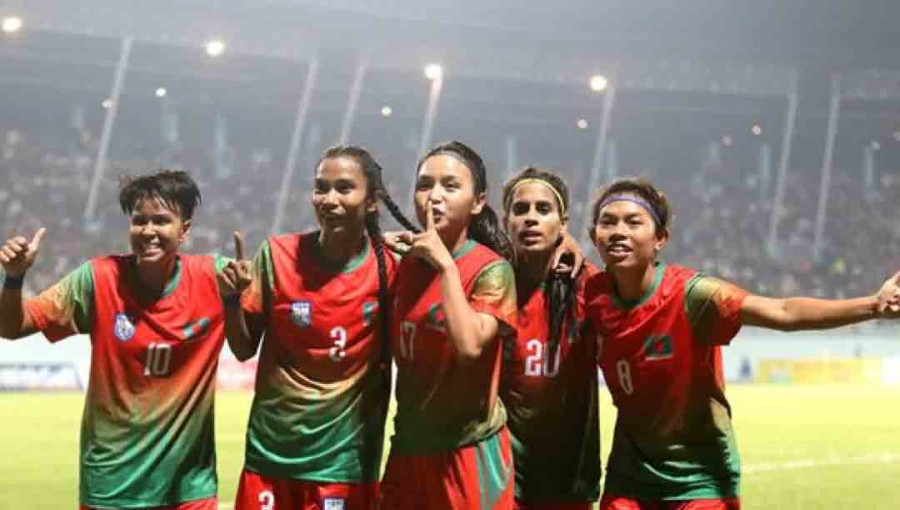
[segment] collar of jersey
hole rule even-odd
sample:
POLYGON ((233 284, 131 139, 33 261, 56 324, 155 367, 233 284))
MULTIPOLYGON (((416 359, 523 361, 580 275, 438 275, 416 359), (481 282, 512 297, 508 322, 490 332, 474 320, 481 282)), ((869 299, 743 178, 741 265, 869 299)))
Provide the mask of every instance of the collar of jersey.
POLYGON ((477 243, 471 239, 467 239, 466 241, 460 248, 453 252, 452 256, 454 260, 456 260, 467 254, 469 252, 475 247, 477 243))
MULTIPOLYGON (((339 269, 340 273, 345 274, 350 273, 356 270, 362 265, 369 253, 370 249, 370 243, 366 237, 363 248, 360 253, 351 259, 339 269)), ((329 263, 323 252, 320 244, 318 241, 320 233, 316 232, 312 236, 312 241, 317 258, 321 261, 325 263, 326 267, 335 267, 329 263)))
POLYGON ((660 284, 665 271, 666 264, 661 262, 656 264, 656 271, 653 283, 649 289, 637 300, 626 300, 620 297, 614 285, 611 295, 612 300, 615 305, 621 308, 628 309, 634 309, 644 304, 654 295, 660 284))
MULTIPOLYGON (((171 295, 176 290, 179 283, 182 271, 180 256, 176 256, 174 270, 171 276, 165 286, 161 295, 156 299, 163 299, 171 295)), ((135 279, 136 284, 140 287, 140 279, 137 273, 138 269, 135 257, 134 261, 135 279)))

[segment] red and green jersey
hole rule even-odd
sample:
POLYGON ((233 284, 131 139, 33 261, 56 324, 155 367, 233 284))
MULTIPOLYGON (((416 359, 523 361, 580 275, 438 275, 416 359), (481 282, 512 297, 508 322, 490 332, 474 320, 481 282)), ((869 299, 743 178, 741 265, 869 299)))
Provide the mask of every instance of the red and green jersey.
POLYGON ((517 335, 505 341, 500 395, 508 414, 508 426, 512 436, 516 478, 516 499, 529 502, 592 502, 599 498, 601 471, 596 343, 593 337, 585 338, 580 332, 580 324, 583 320, 583 281, 598 270, 589 266, 576 283, 573 308, 574 328, 565 323, 555 350, 548 339, 549 323, 547 296, 543 285, 530 295, 519 298, 517 335))
POLYGON ((478 359, 466 364, 458 363, 446 331, 439 277, 437 272, 420 259, 406 256, 400 264, 397 286, 393 341, 393 351, 398 369, 396 394, 397 410, 391 454, 420 456, 449 451, 481 441, 502 429, 506 421, 506 412, 498 396, 499 377, 501 362, 501 337, 514 331, 516 324, 516 301, 514 275, 510 264, 492 251, 470 239, 453 255, 470 305, 477 312, 491 315, 500 322, 498 337, 486 346, 478 359))
POLYGON ((186 501, 215 497, 217 488, 213 406, 216 369, 224 338, 224 317, 215 274, 225 261, 208 256, 179 255, 174 274, 160 299, 148 300, 141 293, 134 256, 112 256, 92 259, 25 305, 28 315, 52 342, 77 333, 89 333, 92 346, 90 376, 82 422, 80 465, 80 500, 83 505, 100 508, 142 508, 175 505, 186 501))
MULTIPOLYGON (((316 233, 274 236, 265 241, 254 260, 254 283, 242 301, 246 313, 266 324, 262 345, 246 442, 246 469, 265 475, 308 481, 369 483, 378 481, 382 455, 384 427, 390 389, 390 372, 383 362, 378 297, 379 283, 377 262, 373 247, 367 242, 362 253, 342 268, 333 268, 323 257, 316 233)), ((392 281, 396 266, 393 258, 387 255, 387 276, 392 281)))
POLYGON ((612 448, 607 464, 606 493, 635 498, 679 500, 737 497, 740 477, 740 462, 731 421, 731 411, 724 394, 720 346, 728 344, 740 329, 740 309, 747 293, 732 285, 679 266, 658 264, 652 288, 637 302, 624 302, 616 295, 611 278, 605 273, 595 276, 586 284, 587 319, 595 329, 600 347, 599 362, 618 413, 612 448))

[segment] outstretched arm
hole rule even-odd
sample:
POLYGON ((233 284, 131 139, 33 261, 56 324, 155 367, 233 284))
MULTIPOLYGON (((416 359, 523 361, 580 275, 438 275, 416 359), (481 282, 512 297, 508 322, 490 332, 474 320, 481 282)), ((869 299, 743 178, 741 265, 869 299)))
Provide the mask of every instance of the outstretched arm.
POLYGON ((872 296, 838 300, 833 300, 799 297, 779 299, 752 295, 746 297, 741 308, 741 320, 743 324, 785 331, 814 330, 828 329, 858 323, 877 318, 900 318, 900 271, 886 281, 878 292, 872 296))

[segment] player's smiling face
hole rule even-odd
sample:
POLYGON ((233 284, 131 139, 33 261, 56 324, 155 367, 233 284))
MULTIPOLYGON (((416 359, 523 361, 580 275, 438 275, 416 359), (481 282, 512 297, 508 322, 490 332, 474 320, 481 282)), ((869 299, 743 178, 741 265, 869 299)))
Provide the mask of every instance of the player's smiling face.
POLYGON ((434 215, 435 228, 445 242, 455 241, 468 226, 472 217, 480 213, 485 203, 484 194, 476 194, 474 180, 471 172, 463 162, 452 156, 440 153, 425 160, 418 171, 414 197, 417 219, 421 225, 425 225, 427 210, 431 208, 434 215))
POLYGON ((663 249, 668 239, 668 233, 664 232, 658 237, 653 217, 642 205, 624 200, 617 200, 609 203, 601 209, 595 222, 592 235, 594 243, 606 266, 611 269, 618 268, 644 267, 654 262, 659 251, 663 249))
POLYGON ((320 227, 326 235, 339 234, 348 234, 356 237, 362 234, 366 215, 377 208, 377 203, 367 197, 367 180, 361 167, 354 159, 346 157, 324 159, 317 168, 312 202, 320 227))
POLYGON ((560 210, 556 196, 547 184, 536 182, 518 185, 514 191, 506 217, 507 227, 516 252, 520 254, 536 254, 549 252, 555 249, 560 237, 567 218, 560 216, 560 210))
POLYGON ((148 198, 140 201, 135 205, 130 218, 130 244, 139 266, 166 264, 176 257, 181 244, 185 241, 191 226, 191 220, 183 220, 180 213, 175 206, 170 205, 157 198, 148 198))

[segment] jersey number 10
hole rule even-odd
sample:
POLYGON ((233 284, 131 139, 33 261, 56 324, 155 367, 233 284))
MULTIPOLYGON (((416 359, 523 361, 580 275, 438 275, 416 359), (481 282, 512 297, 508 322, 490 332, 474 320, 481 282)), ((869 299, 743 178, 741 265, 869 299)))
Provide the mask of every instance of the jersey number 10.
POLYGON ((147 348, 147 354, 145 359, 144 376, 165 376, 169 374, 172 355, 172 345, 161 343, 150 343, 147 348))

